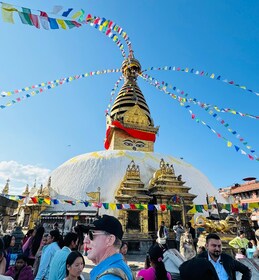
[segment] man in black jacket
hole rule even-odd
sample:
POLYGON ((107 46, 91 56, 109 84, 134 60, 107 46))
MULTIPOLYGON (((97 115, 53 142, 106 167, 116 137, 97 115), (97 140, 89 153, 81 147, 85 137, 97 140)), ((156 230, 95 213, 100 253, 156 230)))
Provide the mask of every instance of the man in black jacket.
POLYGON ((251 272, 249 268, 238 261, 234 259, 230 256, 228 254, 222 253, 222 245, 220 237, 216 234, 209 234, 206 238, 206 247, 207 251, 202 253, 196 257, 208 259, 211 262, 215 269, 217 273, 219 280, 236 280, 236 272, 240 272, 242 275, 242 280, 251 280, 251 272))

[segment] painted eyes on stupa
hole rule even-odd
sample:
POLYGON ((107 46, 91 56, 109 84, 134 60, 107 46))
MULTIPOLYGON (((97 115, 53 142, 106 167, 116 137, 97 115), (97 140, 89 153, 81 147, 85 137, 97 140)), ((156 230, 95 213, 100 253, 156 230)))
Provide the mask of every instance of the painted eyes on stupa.
POLYGON ((141 141, 134 141, 127 139, 129 140, 124 140, 123 142, 125 146, 132 147, 133 150, 136 150, 137 148, 141 148, 145 147, 145 143, 141 141))

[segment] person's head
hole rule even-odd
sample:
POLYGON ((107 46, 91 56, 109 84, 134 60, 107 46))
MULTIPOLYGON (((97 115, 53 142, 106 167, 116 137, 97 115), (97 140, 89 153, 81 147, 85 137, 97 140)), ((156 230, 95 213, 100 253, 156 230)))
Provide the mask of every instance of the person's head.
POLYGON ((41 246, 44 246, 48 244, 48 236, 49 234, 48 233, 44 233, 44 234, 41 241, 41 246))
POLYGON ((122 255, 126 255, 128 250, 128 243, 126 242, 122 242, 121 249, 120 247, 120 252, 122 255))
POLYGON ((246 256, 246 249, 244 248, 239 248, 238 251, 238 253, 244 256, 246 256))
POLYGON ((34 231, 34 229, 29 229, 26 234, 25 236, 28 237, 32 236, 32 235, 34 231))
POLYGON ((21 270, 27 263, 27 259, 23 254, 19 254, 16 259, 15 264, 15 269, 17 270, 21 270))
POLYGON ((5 235, 3 238, 4 246, 5 250, 7 250, 11 247, 14 247, 15 243, 15 236, 9 235, 5 235))
POLYGON ((222 243, 220 238, 217 234, 211 233, 212 234, 208 234, 206 238, 206 244, 205 246, 211 257, 215 259, 218 259, 222 252, 222 243))
POLYGON ((59 231, 57 230, 52 230, 49 232, 48 239, 48 244, 55 242, 57 242, 58 243, 60 247, 62 247, 61 244, 63 240, 62 241, 62 236, 61 236, 59 231))
POLYGON ((252 249, 253 247, 253 243, 250 241, 249 240, 247 247, 248 245, 248 248, 252 249))
POLYGON ((76 277, 81 280, 80 276, 82 272, 85 265, 85 262, 83 257, 81 253, 77 251, 72 251, 68 256, 66 260, 66 275, 69 276, 76 277))
POLYGON ((197 250, 197 254, 200 254, 206 251, 206 248, 203 246, 199 246, 197 250))
POLYGON ((88 241, 87 247, 89 248, 87 257, 91 260, 96 264, 100 263, 104 259, 118 252, 122 243, 123 231, 122 226, 119 220, 112 216, 107 215, 103 215, 103 217, 98 219, 93 222, 93 225, 88 228, 88 238, 85 239, 88 241))
POLYGON ((237 234, 240 238, 244 238, 245 236, 245 232, 243 230, 239 230, 237 233, 237 234))
POLYGON ((148 253, 150 261, 150 265, 155 268, 156 274, 156 279, 167 279, 167 274, 163 261, 163 254, 164 250, 157 244, 150 248, 148 253))
POLYGON ((64 238, 64 246, 68 247, 72 250, 77 248, 78 244, 78 235, 76 233, 72 232, 68 232, 64 238))
POLYGON ((181 264, 179 268, 181 280, 191 280, 189 279, 196 280, 214 280, 218 279, 216 272, 211 262, 204 258, 193 258, 181 264))
POLYGON ((59 227, 58 223, 56 223, 58 222, 54 223, 53 228, 54 229, 58 229, 59 227))

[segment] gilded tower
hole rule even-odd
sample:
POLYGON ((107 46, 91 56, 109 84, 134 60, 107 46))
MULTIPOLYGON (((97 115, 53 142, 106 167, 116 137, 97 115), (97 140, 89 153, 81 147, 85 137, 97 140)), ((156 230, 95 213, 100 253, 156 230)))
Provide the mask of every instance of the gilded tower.
POLYGON ((137 84, 137 78, 141 71, 141 66, 138 60, 136 60, 132 55, 122 62, 122 71, 124 78, 124 83, 111 109, 110 115, 107 116, 107 127, 105 144, 105 148, 112 150, 129 150, 149 152, 154 152, 154 144, 158 130, 158 127, 154 127, 154 124, 150 114, 149 108, 141 91, 137 84))

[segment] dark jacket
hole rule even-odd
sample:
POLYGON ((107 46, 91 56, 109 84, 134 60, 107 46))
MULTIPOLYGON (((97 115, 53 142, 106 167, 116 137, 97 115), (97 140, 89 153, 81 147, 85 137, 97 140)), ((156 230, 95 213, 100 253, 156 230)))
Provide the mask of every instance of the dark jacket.
MULTIPOLYGON (((240 262, 232 258, 231 256, 224 253, 222 253, 221 256, 221 263, 222 263, 225 270, 229 277, 229 280, 236 280, 236 273, 237 271, 241 273, 243 275, 242 276, 241 280, 250 280, 252 275, 250 269, 246 266, 240 262)), ((201 258, 209 259, 208 258, 208 252, 203 252, 196 257, 201 258)))
MULTIPOLYGON (((34 279, 32 269, 31 267, 26 265, 27 266, 24 266, 21 270, 19 274, 18 280, 32 280, 34 279)), ((8 270, 5 274, 5 276, 11 276, 14 280, 15 278, 16 273, 15 266, 10 266, 8 270)))
POLYGON ((197 258, 195 257, 182 263, 179 268, 181 280, 219 280, 215 269, 211 262, 209 261, 205 258, 197 258))

